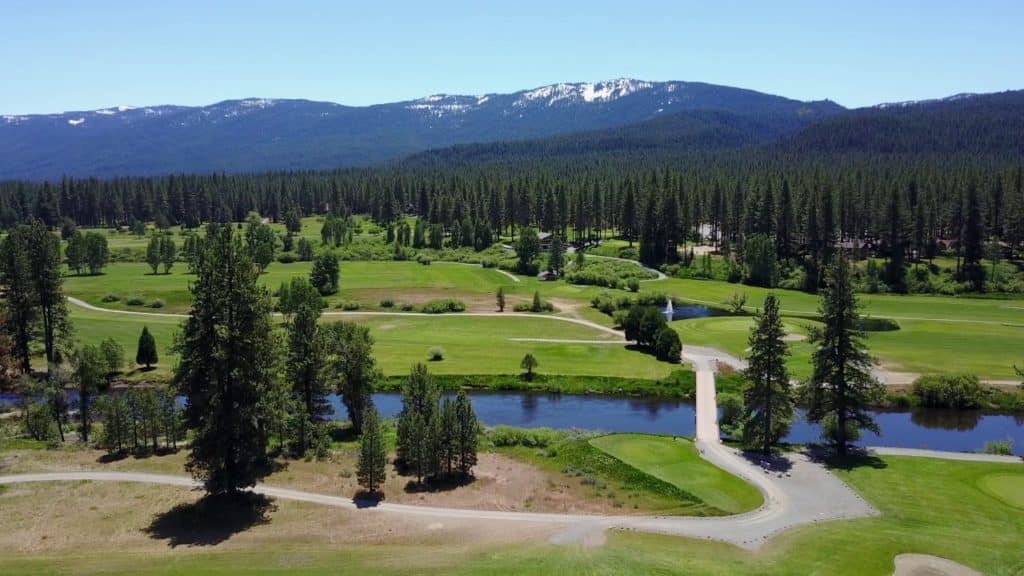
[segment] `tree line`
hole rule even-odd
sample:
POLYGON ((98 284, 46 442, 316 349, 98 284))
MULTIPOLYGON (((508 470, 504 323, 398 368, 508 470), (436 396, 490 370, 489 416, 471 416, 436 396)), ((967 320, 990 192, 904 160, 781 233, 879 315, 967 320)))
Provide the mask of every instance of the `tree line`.
MULTIPOLYGON (((276 222, 292 222, 304 215, 321 214, 337 216, 325 230, 325 242, 346 236, 344 216, 355 213, 368 214, 389 228, 389 235, 417 246, 434 245, 444 234, 456 246, 488 244, 497 233, 514 234, 528 226, 576 240, 602 236, 612 232, 631 242, 640 242, 640 260, 655 266, 678 259, 676 247, 690 240, 705 240, 742 261, 749 240, 767 236, 776 261, 793 261, 807 270, 807 290, 822 286, 822 271, 838 245, 893 261, 890 282, 899 292, 902 284, 896 271, 907 262, 928 259, 950 249, 963 261, 957 277, 979 290, 977 267, 982 243, 995 241, 1013 255, 1024 251, 1024 187, 1021 164, 1003 160, 893 156, 820 156, 719 154, 664 163, 571 162, 564 166, 542 160, 511 166, 496 164, 394 166, 385 168, 241 175, 178 175, 153 178, 65 179, 58 183, 0 182, 0 227, 37 220, 56 228, 67 217, 80 225, 118 227, 145 221, 195 228, 206 222, 244 221, 253 210, 276 222), (403 233, 400 217, 418 214, 424 223, 403 233)), ((267 232, 254 226, 253 235, 267 232)))

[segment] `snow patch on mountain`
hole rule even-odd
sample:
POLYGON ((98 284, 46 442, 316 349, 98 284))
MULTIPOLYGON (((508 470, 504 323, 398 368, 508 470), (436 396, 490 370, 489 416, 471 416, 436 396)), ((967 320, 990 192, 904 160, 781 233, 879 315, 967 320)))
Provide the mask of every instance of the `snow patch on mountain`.
POLYGON ((67 123, 72 126, 77 126, 85 122, 85 118, 79 118, 77 119, 69 119, 68 118, 67 123))
POLYGON ((960 93, 948 97, 940 98, 917 100, 912 100, 884 103, 873 106, 878 109, 903 108, 925 104, 931 104, 957 101, 969 99, 979 95, 975 93, 960 93))
POLYGON ((546 86, 523 92, 514 102, 514 106, 522 107, 537 103, 541 103, 552 106, 562 102, 584 102, 588 103, 601 102, 610 102, 637 92, 648 90, 654 87, 655 83, 623 78, 615 80, 596 83, 563 83, 546 86))

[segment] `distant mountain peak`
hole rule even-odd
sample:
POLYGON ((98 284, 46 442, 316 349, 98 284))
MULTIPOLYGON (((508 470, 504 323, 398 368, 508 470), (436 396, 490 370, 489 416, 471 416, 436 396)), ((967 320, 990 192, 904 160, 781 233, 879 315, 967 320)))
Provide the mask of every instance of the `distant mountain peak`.
POLYGON ((622 126, 688 111, 717 111, 741 116, 775 115, 801 124, 842 111, 840 105, 804 102, 745 89, 694 82, 644 80, 621 78, 603 81, 558 83, 510 93, 470 95, 438 93, 412 100, 364 106, 347 106, 332 102, 254 97, 226 100, 204 106, 116 106, 88 111, 0 117, 0 178, 58 178, 64 175, 86 176, 145 175, 173 172, 231 172, 288 169, 314 169, 369 165, 398 159, 412 153, 459 144, 529 139, 622 126))

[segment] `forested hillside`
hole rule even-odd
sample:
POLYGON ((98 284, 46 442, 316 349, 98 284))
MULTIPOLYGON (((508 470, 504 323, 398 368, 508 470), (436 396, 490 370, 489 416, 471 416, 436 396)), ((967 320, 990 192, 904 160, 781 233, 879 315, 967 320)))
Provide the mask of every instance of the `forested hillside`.
POLYGON ((631 124, 684 111, 714 111, 743 115, 768 115, 800 125, 844 110, 833 102, 805 102, 744 89, 693 82, 649 82, 627 78, 597 83, 561 83, 508 94, 464 95, 437 94, 415 100, 356 107, 327 102, 254 98, 226 101, 202 107, 170 106, 133 107, 125 106, 99 110, 23 116, 0 116, 0 179, 55 179, 64 176, 138 176, 177 173, 236 173, 275 170, 302 170, 365 166, 402 158, 411 153, 455 144, 534 138, 631 124))
MULTIPOLYGON (((529 226, 575 240, 614 235, 639 244, 638 258, 651 265, 695 263, 681 247, 689 242, 712 243, 728 265, 716 273, 733 280, 816 290, 822 266, 840 249, 871 258, 864 282, 881 291, 1019 291, 1012 274, 996 282, 996 260, 1016 261, 1024 247, 1024 163, 1013 135, 1020 133, 1019 92, 862 111, 825 122, 835 130, 812 126, 779 145, 756 146, 757 140, 795 129, 793 121, 718 112, 689 112, 633 126, 544 140, 457 148, 420 155, 406 162, 377 168, 239 175, 182 175, 104 180, 68 178, 50 183, 8 182, 0 185, 0 226, 38 219, 55 228, 66 218, 85 226, 122 227, 141 220, 193 228, 207 221, 242 221, 251 210, 277 221, 291 208, 304 215, 366 213, 385 225, 404 215, 417 215, 448 230, 471 225, 510 235, 529 226), (947 285, 934 287, 917 267, 908 275, 908 265, 941 256, 952 257, 947 285)), ((707 275, 713 271, 672 270, 672 274, 707 275)))

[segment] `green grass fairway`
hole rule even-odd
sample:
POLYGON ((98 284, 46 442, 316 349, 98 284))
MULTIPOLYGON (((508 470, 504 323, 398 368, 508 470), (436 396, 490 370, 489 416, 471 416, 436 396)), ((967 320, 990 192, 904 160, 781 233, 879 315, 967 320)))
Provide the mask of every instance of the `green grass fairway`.
POLYGON ((980 479, 979 486, 985 491, 1008 505, 1024 510, 1024 473, 1006 474, 1001 473, 986 475, 980 479))
MULTIPOLYGON (((624 345, 608 344, 565 344, 511 341, 511 338, 548 338, 582 340, 608 340, 609 335, 578 324, 543 318, 519 317, 473 317, 450 314, 435 316, 325 316, 324 321, 352 321, 369 325, 376 342, 374 350, 379 365, 387 375, 406 375, 413 364, 427 361, 429 348, 440 346, 446 354, 443 361, 429 363, 430 371, 439 374, 519 374, 519 362, 526 353, 532 353, 540 363, 538 373, 571 374, 656 379, 662 379, 679 366, 659 361, 649 355, 626 349, 624 345)), ((92 343, 111 336, 123 345, 130 360, 134 359, 139 333, 147 325, 157 342, 160 358, 157 375, 167 375, 176 360, 170 349, 181 319, 133 316, 91 311, 72 306, 71 313, 76 339, 92 343)))
MULTIPOLYGON (((453 263, 437 263, 426 267, 415 262, 347 261, 341 263, 340 292, 326 299, 330 305, 347 300, 359 302, 363 307, 377 307, 382 298, 390 297, 399 305, 405 297, 416 302, 434 298, 479 296, 487 298, 489 305, 498 287, 513 283, 509 278, 496 270, 453 263)), ((143 263, 117 263, 107 266, 104 274, 95 276, 70 276, 66 278, 65 290, 69 294, 97 306, 115 309, 145 310, 145 307, 128 307, 125 300, 134 297, 141 298, 147 305, 157 298, 163 300, 166 306, 159 311, 186 312, 190 304, 189 284, 194 278, 183 263, 178 263, 169 274, 153 275, 148 265, 143 263), (101 302, 105 295, 117 295, 121 301, 110 303, 101 302)), ((308 261, 284 264, 274 262, 259 280, 272 291, 293 277, 308 277, 312 266, 308 261)))
MULTIPOLYGON (((1024 511, 1006 505, 978 486, 985 477, 1019 475, 1020 465, 946 461, 930 459, 887 457, 877 463, 836 473, 882 511, 881 517, 810 525, 780 535, 755 552, 720 543, 637 533, 611 532, 606 545, 593 548, 563 547, 545 544, 456 545, 442 533, 371 543, 344 540, 343 533, 328 545, 319 534, 281 533, 273 520, 216 546, 154 548, 140 531, 151 519, 119 528, 137 533, 148 552, 141 554, 126 548, 64 550, 60 554, 48 552, 46 540, 23 551, 0 550, 0 572, 8 575, 125 573, 140 574, 266 574, 287 572, 306 574, 447 574, 472 576, 577 574, 610 575, 731 575, 735 574, 889 576, 893 571, 893 558, 900 553, 923 553, 945 557, 987 574, 1008 576, 1024 572, 1024 511)), ((312 528, 322 508, 283 502, 277 514, 305 514, 312 528)), ((98 517, 103 514, 102 502, 93 502, 98 517)), ((117 523, 117 516, 103 521, 117 523)))
MULTIPOLYGON (((1014 379, 1013 364, 1024 362, 1024 300, 923 296, 859 295, 864 316, 896 318, 901 330, 869 333, 870 352, 890 370, 925 373, 973 373, 984 379, 1014 379)), ((577 315, 610 326, 611 318, 589 307, 590 298, 606 289, 521 277, 517 284, 499 271, 445 262, 426 266, 413 262, 345 262, 341 264, 341 291, 327 299, 332 309, 343 301, 357 302, 362 309, 379 309, 380 300, 417 304, 436 298, 462 298, 473 310, 493 310, 493 293, 504 286, 510 303, 529 299, 535 290, 564 310, 574 309, 577 315)), ((126 299, 136 297, 148 304, 157 299, 164 300, 166 312, 186 312, 189 305, 188 283, 191 279, 180 262, 170 275, 151 275, 145 263, 114 263, 101 276, 67 277, 65 291, 94 305, 127 310, 126 299), (119 302, 103 303, 102 298, 109 294, 121 297, 119 302)), ((711 281, 669 279, 642 283, 641 291, 662 293, 689 301, 719 306, 734 292, 747 293, 749 311, 761 306, 768 289, 711 281)), ((744 356, 751 319, 722 317, 673 322, 684 343, 717 347, 737 356, 744 356)), ((795 291, 776 290, 790 332, 803 334, 817 312, 818 296, 795 291)), ((309 275, 310 263, 271 264, 260 281, 272 290, 292 277, 309 275)), ((790 372, 797 378, 809 377, 811 345, 801 341, 791 342, 790 372)), ((618 296, 626 291, 611 291, 618 296)))
POLYGON ((674 485, 691 493, 710 505, 732 514, 749 511, 758 508, 763 502, 763 497, 757 489, 738 478, 701 459, 692 441, 659 436, 636 434, 614 434, 591 439, 591 444, 627 464, 659 479, 674 485))

